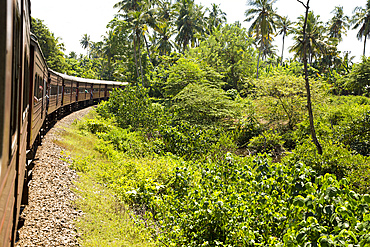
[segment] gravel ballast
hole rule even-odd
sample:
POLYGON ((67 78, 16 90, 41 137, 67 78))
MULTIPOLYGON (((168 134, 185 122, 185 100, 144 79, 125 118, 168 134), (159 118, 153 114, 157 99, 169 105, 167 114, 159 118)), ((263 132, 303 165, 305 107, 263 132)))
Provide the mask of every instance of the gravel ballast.
POLYGON ((34 162, 33 175, 29 190, 29 203, 23 211, 22 216, 25 220, 24 225, 19 231, 19 239, 15 245, 20 247, 27 246, 79 246, 78 241, 78 233, 74 224, 78 217, 84 214, 74 208, 74 201, 77 197, 72 190, 74 182, 78 179, 76 172, 70 169, 68 163, 62 153, 63 149, 54 142, 63 136, 64 128, 69 126, 76 120, 80 119, 92 109, 89 107, 70 114, 59 121, 48 132, 42 140, 42 145, 38 147, 34 162))

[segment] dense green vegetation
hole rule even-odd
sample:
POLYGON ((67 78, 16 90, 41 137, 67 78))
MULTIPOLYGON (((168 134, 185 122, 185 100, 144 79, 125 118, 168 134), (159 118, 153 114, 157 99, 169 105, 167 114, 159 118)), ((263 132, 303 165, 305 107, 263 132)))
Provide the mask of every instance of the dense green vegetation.
MULTIPOLYGON (((225 14, 216 4, 205 11, 191 0, 150 2, 124 0, 115 5, 119 14, 107 25, 108 31, 102 42, 92 42, 86 33, 79 43, 87 50, 87 55, 77 58, 76 54, 65 57, 63 71, 78 76, 128 81, 130 85, 112 92, 109 101, 101 103, 96 110, 96 116, 77 124, 77 136, 93 138, 92 148, 102 157, 95 161, 95 157, 88 153, 74 159, 73 167, 117 198, 117 203, 125 205, 125 212, 118 210, 112 212, 125 217, 127 209, 135 223, 133 232, 140 231, 138 239, 124 240, 121 245, 133 245, 142 239, 146 243, 161 246, 370 246, 370 121, 369 76, 370 60, 365 57, 355 65, 347 54, 342 54, 337 48, 350 24, 356 28, 361 27, 358 37, 368 38, 370 0, 364 8, 357 8, 352 19, 343 15, 343 8, 337 7, 333 10, 334 17, 325 24, 312 10, 293 23, 273 9, 273 0, 249 1, 246 17, 252 26, 247 30, 238 23, 226 24, 225 14), (289 49, 295 56, 291 59, 282 61, 283 55, 276 56, 272 42, 276 33, 294 36, 295 44, 289 49), (314 143, 313 126, 323 154, 314 143), (312 108, 312 115, 308 115, 308 106, 312 108)), ((108 235, 103 237, 94 241, 101 244, 111 243, 108 235)), ((37 29, 46 30, 46 36, 53 35, 38 21, 37 29)), ((88 245, 90 228, 85 229, 86 239, 82 242, 88 245)), ((86 224, 102 217, 96 214, 86 224)))

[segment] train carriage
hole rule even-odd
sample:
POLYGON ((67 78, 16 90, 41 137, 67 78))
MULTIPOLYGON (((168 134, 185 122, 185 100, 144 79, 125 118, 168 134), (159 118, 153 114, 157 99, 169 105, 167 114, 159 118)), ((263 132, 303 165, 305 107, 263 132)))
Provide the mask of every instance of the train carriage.
POLYGON ((27 204, 28 172, 31 167, 28 160, 32 154, 36 145, 41 138, 41 131, 47 121, 61 115, 63 109, 72 109, 99 101, 108 98, 113 87, 121 87, 127 84, 109 81, 104 81, 74 77, 58 73, 47 68, 47 65, 36 37, 30 34, 30 0, 0 0, 0 7, 0 134, 0 246, 10 246, 14 244, 21 204, 27 204))
POLYGON ((0 246, 10 246, 14 240, 15 232, 17 225, 24 179, 28 117, 29 110, 28 101, 28 71, 30 47, 29 28, 30 15, 29 8, 30 4, 28 0, 2 0, 0 3, 0 104, 0 246))
POLYGON ((53 114, 61 107, 62 103, 62 78, 55 73, 54 71, 50 70, 49 69, 49 74, 48 93, 49 101, 47 109, 48 114, 53 114))
POLYGON ((30 124, 28 130, 28 148, 32 150, 32 146, 35 141, 44 122, 46 117, 46 108, 47 102, 46 91, 48 79, 48 68, 40 47, 35 36, 31 34, 31 41, 30 64, 30 97, 29 101, 30 107, 30 113, 29 120, 30 124))

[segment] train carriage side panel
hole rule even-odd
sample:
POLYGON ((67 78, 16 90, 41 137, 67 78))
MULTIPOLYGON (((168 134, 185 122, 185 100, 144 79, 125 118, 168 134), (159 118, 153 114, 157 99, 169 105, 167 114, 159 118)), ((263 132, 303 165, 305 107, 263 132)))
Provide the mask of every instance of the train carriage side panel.
POLYGON ((13 219, 12 240, 15 241, 19 215, 20 213, 20 206, 26 202, 24 196, 23 189, 27 186, 25 178, 26 178, 26 166, 27 158, 26 160, 27 140, 28 117, 29 113, 29 77, 30 33, 30 23, 31 19, 30 14, 30 0, 22 0, 22 42, 21 40, 22 47, 21 54, 23 55, 20 64, 22 78, 21 79, 21 89, 18 97, 20 104, 18 119, 19 119, 19 131, 18 140, 19 146, 17 166, 16 165, 17 178, 15 184, 16 184, 15 199, 16 199, 14 212, 13 219))
POLYGON ((71 103, 73 103, 77 101, 78 92, 77 83, 77 82, 73 80, 72 83, 72 88, 71 99, 71 103))
POLYGON ((100 89, 100 85, 96 83, 94 83, 93 86, 93 98, 94 100, 99 99, 100 89))
POLYGON ((86 97, 86 83, 82 82, 79 82, 78 85, 78 99, 79 103, 81 101, 85 101, 86 97))
POLYGON ((29 119, 30 120, 29 129, 29 137, 28 142, 29 148, 31 148, 42 126, 45 119, 46 113, 46 87, 48 75, 46 62, 43 56, 39 46, 37 42, 33 36, 31 36, 31 58, 33 58, 33 64, 31 73, 32 77, 30 92, 31 90, 30 107, 31 115, 29 119))
POLYGON ((57 110, 59 106, 58 104, 59 102, 58 86, 59 76, 49 70, 49 87, 48 89, 49 95, 48 114, 50 114, 57 110))
POLYGON ((72 86, 72 82, 70 80, 66 79, 64 79, 63 88, 63 106, 68 105, 71 103, 71 98, 72 86))
POLYGON ((58 80, 57 85, 57 106, 58 110, 62 105, 63 99, 63 78, 58 75, 57 76, 57 82, 58 80))
POLYGON ((27 122, 24 118, 27 114, 27 104, 21 100, 28 97, 23 97, 25 76, 27 76, 27 69, 23 70, 22 66, 28 62, 27 35, 27 29, 22 27, 25 22, 29 21, 28 1, 20 0, 4 0, 0 2, 0 110, 0 246, 10 246, 14 240, 14 230, 17 224, 19 208, 16 206, 20 203, 18 196, 22 191, 23 179, 17 179, 17 172, 21 172, 24 165, 20 166, 16 165, 23 163, 25 152, 25 136, 24 126, 27 126, 27 122))

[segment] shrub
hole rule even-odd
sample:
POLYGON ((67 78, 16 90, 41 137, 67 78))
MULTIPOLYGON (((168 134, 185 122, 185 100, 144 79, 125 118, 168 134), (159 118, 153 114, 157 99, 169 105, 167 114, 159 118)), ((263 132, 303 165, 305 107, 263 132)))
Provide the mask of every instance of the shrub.
POLYGON ((162 140, 161 144, 163 148, 163 152, 170 152, 180 157, 184 157, 188 159, 195 158, 201 159, 208 154, 220 152, 224 152, 231 151, 235 148, 233 140, 227 133, 224 133, 223 129, 211 128, 204 128, 200 126, 191 124, 185 121, 181 121, 172 126, 168 125, 161 127, 160 132, 162 140))
POLYGON ((366 156, 370 156, 370 109, 351 121, 349 121, 346 125, 339 129, 339 140, 346 145, 349 145, 350 148, 360 154, 366 156))
POLYGON ((174 97, 175 103, 175 107, 177 114, 176 118, 182 120, 188 121, 194 124, 209 125, 218 124, 225 120, 230 120, 238 115, 239 105, 235 102, 229 99, 225 92, 221 89, 215 88, 209 86, 197 84, 190 84, 174 97))
POLYGON ((256 137, 253 137, 248 145, 248 147, 252 152, 253 154, 260 153, 268 153, 276 157, 280 156, 284 150, 283 145, 282 137, 278 134, 276 134, 272 131, 271 130, 269 131, 265 131, 256 137))
POLYGON ((167 118, 163 108, 153 104, 148 95, 146 89, 139 86, 128 86, 124 89, 116 89, 112 91, 109 101, 107 103, 99 105, 96 111, 104 117, 114 117, 120 127, 125 128, 131 127, 134 129, 143 129, 152 130, 158 127, 167 118))
POLYGON ((311 167, 316 171, 318 175, 324 175, 327 173, 333 174, 339 180, 345 177, 348 178, 353 189, 359 192, 369 192, 365 190, 370 188, 370 158, 359 155, 354 155, 342 145, 338 145, 328 142, 322 142, 323 148, 323 154, 321 155, 317 154, 316 148, 312 142, 306 141, 302 144, 297 146, 295 150, 291 154, 284 158, 284 162, 294 163, 301 162, 311 167))
POLYGON ((253 137, 255 137, 261 134, 262 130, 261 126, 253 115, 251 115, 244 118, 237 123, 236 128, 234 131, 235 137, 236 140, 239 147, 245 147, 253 137))
POLYGON ((165 187, 165 195, 155 197, 153 208, 158 212, 156 216, 159 220, 162 233, 158 238, 170 246, 320 246, 346 246, 357 243, 361 246, 367 246, 370 242, 370 218, 369 211, 370 195, 360 195, 350 190, 345 179, 337 181, 333 175, 327 174, 323 176, 315 177, 315 172, 309 167, 299 163, 292 163, 286 164, 274 163, 262 156, 256 157, 238 158, 228 154, 214 163, 205 163, 200 165, 201 174, 197 177, 192 176, 184 169, 174 170, 172 183, 165 187))

